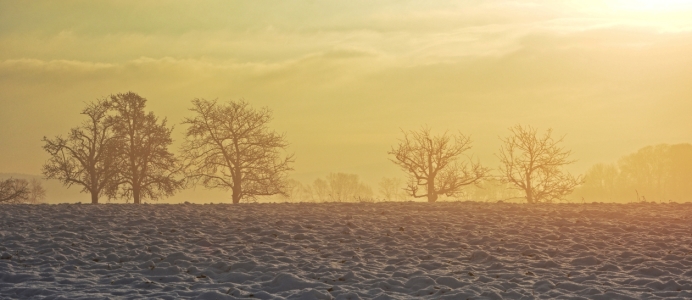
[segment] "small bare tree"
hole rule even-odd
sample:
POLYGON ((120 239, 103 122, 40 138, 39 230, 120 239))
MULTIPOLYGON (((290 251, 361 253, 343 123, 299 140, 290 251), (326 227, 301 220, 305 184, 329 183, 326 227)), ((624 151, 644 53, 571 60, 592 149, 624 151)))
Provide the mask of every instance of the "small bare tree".
POLYGON ((326 176, 326 181, 328 184, 328 199, 331 201, 340 202, 361 201, 364 199, 373 199, 373 193, 371 187, 360 181, 359 176, 355 174, 337 173, 331 173, 326 176))
POLYGON ((558 139, 551 138, 552 130, 548 129, 542 136, 538 136, 537 130, 529 126, 516 125, 510 128, 511 136, 501 139, 503 143, 497 156, 501 162, 500 170, 502 181, 509 184, 525 193, 525 197, 528 203, 549 202, 560 200, 573 191, 583 180, 579 177, 575 177, 568 173, 561 170, 563 166, 573 163, 569 158, 571 151, 565 149, 559 145, 563 140, 564 136, 558 139))
POLYGON ((81 114, 89 118, 80 126, 72 129, 66 138, 59 136, 53 139, 43 138, 45 151, 49 153, 52 157, 44 164, 42 172, 47 179, 57 179, 69 188, 73 185, 82 186, 82 192, 90 192, 92 204, 97 204, 100 197, 113 182, 118 170, 115 166, 115 144, 112 128, 112 123, 105 121, 111 104, 106 100, 99 100, 87 104, 81 114))
POLYGON ((471 138, 462 134, 451 135, 446 132, 441 135, 433 136, 428 128, 424 128, 419 131, 404 132, 404 137, 397 146, 392 148, 388 153, 395 157, 391 160, 408 173, 410 179, 406 191, 415 198, 427 197, 428 202, 435 202, 440 195, 454 196, 459 193, 462 187, 477 183, 488 175, 489 169, 482 167, 478 161, 459 162, 458 157, 471 148, 471 138), (424 192, 419 191, 422 186, 424 192))
POLYGON ((303 185, 300 181, 293 179, 287 179, 285 185, 286 187, 284 195, 280 195, 287 201, 298 202, 314 201, 314 198, 311 186, 309 185, 303 185))
POLYGON ((286 194, 286 173, 293 169, 289 166, 293 161, 293 155, 281 156, 288 145, 284 136, 271 130, 268 125, 272 118, 271 112, 268 108, 254 109, 245 101, 230 101, 225 104, 219 104, 216 100, 194 99, 190 110, 197 114, 193 117, 185 119, 183 123, 189 126, 186 133, 186 139, 181 150, 186 162, 188 178, 201 183, 208 188, 220 188, 232 191, 232 203, 239 203, 241 199, 252 200, 259 196, 268 196, 278 194, 286 194))
POLYGON ((405 200, 406 196, 407 196, 403 187, 404 187, 403 181, 399 178, 391 178, 383 177, 379 183, 379 187, 380 187, 379 191, 386 201, 401 200, 405 200))
POLYGON ((317 201, 326 201, 330 199, 331 195, 331 190, 329 184, 326 180, 319 178, 317 178, 313 183, 313 188, 315 195, 317 201))
POLYGON ((37 204, 44 200, 46 197, 46 190, 44 189, 40 180, 36 178, 33 178, 29 183, 29 196, 27 200, 28 203, 37 204))
POLYGON ((184 180, 178 178, 182 167, 179 161, 167 148, 172 142, 171 133, 173 129, 166 126, 166 118, 160 121, 152 112, 145 113, 146 99, 132 92, 122 94, 112 95, 109 101, 115 114, 107 120, 113 124, 114 135, 118 142, 116 150, 117 156, 117 177, 116 182, 108 192, 111 197, 119 196, 128 199, 133 199, 134 204, 140 204, 143 199, 156 200, 163 196, 170 196, 184 187, 184 180))
POLYGON ((23 203, 28 201, 31 193, 28 180, 23 179, 8 178, 10 179, 0 180, 0 203, 5 203, 14 204, 23 203))

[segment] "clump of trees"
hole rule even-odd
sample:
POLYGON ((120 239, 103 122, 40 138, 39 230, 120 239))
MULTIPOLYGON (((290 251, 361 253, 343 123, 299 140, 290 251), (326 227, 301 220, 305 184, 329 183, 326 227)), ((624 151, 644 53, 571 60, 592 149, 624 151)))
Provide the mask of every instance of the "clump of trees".
POLYGON ((46 192, 40 181, 34 178, 30 181, 23 179, 9 178, 4 180, 0 180, 0 203, 10 204, 29 203, 35 204, 41 202, 46 197, 46 192))
POLYGON ((692 193, 692 166, 692 144, 678 144, 674 145, 662 144, 654 146, 647 146, 634 153, 624 156, 615 163, 603 163, 592 166, 585 174, 585 183, 575 191, 575 196, 593 201, 614 201, 621 202, 644 201, 685 201, 692 193))
MULTIPOLYGON (((251 200, 258 196, 265 196, 286 193, 286 172, 292 170, 293 155, 281 155, 288 145, 284 136, 269 129, 268 124, 271 120, 271 112, 268 108, 254 109, 245 101, 230 102, 223 104, 202 99, 194 99, 190 110, 196 114, 182 123, 188 127, 180 158, 168 150, 173 141, 171 137, 173 128, 167 125, 166 118, 161 119, 152 112, 146 112, 146 99, 132 92, 115 95, 88 103, 81 113, 87 118, 81 125, 71 129, 67 137, 43 138, 44 150, 51 156, 42 168, 45 178, 60 180, 67 188, 75 184, 91 195, 92 203, 98 203, 101 197, 106 196, 110 199, 125 199, 139 205, 144 199, 154 200, 173 195, 191 183, 200 183, 209 188, 231 189, 233 203, 239 203, 242 199, 251 200)), ((23 189, 6 189, 18 194, 23 189)))
POLYGON ((428 127, 417 131, 403 131, 404 137, 400 140, 398 145, 393 147, 388 153, 394 157, 390 159, 409 175, 409 181, 405 189, 408 194, 415 198, 427 197, 428 202, 435 202, 440 195, 453 196, 458 195, 462 188, 479 182, 488 175, 489 169, 484 167, 477 161, 459 161, 460 156, 471 148, 471 138, 461 133, 452 135, 447 132, 440 135, 433 135, 428 127))
POLYGON ((184 187, 184 180, 179 177, 181 166, 168 148, 172 142, 171 136, 172 128, 167 127, 165 118, 161 121, 151 112, 145 112, 146 99, 132 92, 115 95, 88 103, 81 113, 88 118, 79 126, 71 129, 67 137, 58 136, 52 139, 44 137, 44 150, 49 153, 50 157, 43 167, 43 173, 46 178, 59 180, 67 187, 74 185, 80 186, 83 192, 90 193, 92 202, 96 204, 103 195, 112 198, 124 198, 138 204, 144 199, 155 200, 162 196, 169 196, 184 187))
POLYGON ((323 178, 319 178, 315 180, 310 184, 302 184, 300 181, 293 179, 286 180, 287 192, 283 199, 288 201, 333 202, 365 202, 388 201, 400 201, 410 199, 410 197, 405 191, 405 182, 399 178, 393 177, 383 177, 378 185, 379 188, 376 193, 371 186, 360 180, 359 176, 355 174, 341 173, 331 173, 323 178))
POLYGON ((357 174, 332 173, 326 176, 326 179, 316 179, 313 184, 314 188, 313 189, 318 199, 322 200, 339 202, 360 201, 371 201, 374 195, 371 187, 361 182, 357 174))
POLYGON ((374 192, 371 187, 361 181, 358 175, 354 174, 340 173, 330 173, 324 178, 318 178, 312 184, 304 185, 296 180, 289 180, 286 198, 295 201, 330 202, 375 202, 374 192))

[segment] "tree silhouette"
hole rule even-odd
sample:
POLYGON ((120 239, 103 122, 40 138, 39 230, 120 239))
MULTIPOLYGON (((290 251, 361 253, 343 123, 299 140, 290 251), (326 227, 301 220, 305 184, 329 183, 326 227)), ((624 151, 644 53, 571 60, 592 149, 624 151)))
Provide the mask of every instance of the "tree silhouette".
POLYGON ((441 135, 433 136, 428 128, 424 128, 418 131, 403 132, 404 138, 399 140, 399 144, 387 153, 395 157, 391 160, 408 173, 410 179, 406 191, 415 198, 427 197, 428 202, 435 202, 440 195, 454 196, 465 186, 477 183, 487 175, 489 170, 483 167, 477 162, 458 162, 458 157, 471 148, 471 138, 462 134, 451 135, 446 132, 441 135), (418 192, 422 186, 425 192, 418 192))
POLYGON ((186 162, 188 177, 203 184, 207 188, 231 189, 233 203, 239 203, 242 199, 251 200, 259 196, 286 194, 286 172, 293 169, 289 166, 293 161, 293 155, 280 156, 288 145, 284 136, 269 129, 268 124, 273 117, 269 108, 254 109, 245 101, 230 101, 225 104, 220 104, 215 100, 193 99, 191 111, 197 114, 193 118, 185 118, 184 124, 188 125, 185 142, 181 150, 186 162))
POLYGON ((112 128, 112 123, 106 121, 111 104, 106 100, 98 100, 87 104, 81 113, 89 118, 81 126, 72 128, 66 138, 58 136, 53 139, 43 138, 44 144, 43 148, 52 156, 43 166, 42 174, 47 178, 58 180, 68 187, 76 184, 82 187, 82 192, 90 192, 92 204, 97 204, 99 199, 114 182, 117 171, 115 164, 115 140, 112 128))
POLYGON ((24 179, 20 179, 8 178, 10 179, 0 180, 0 203, 8 203, 13 204, 22 203, 28 201, 30 197, 31 193, 28 181, 24 179))
POLYGON ((118 141, 116 150, 117 154, 117 184, 108 192, 112 196, 117 196, 132 200, 136 204, 141 203, 142 199, 156 200, 163 196, 170 196, 184 186, 184 180, 175 178, 181 173, 181 165, 173 154, 167 150, 172 142, 171 136, 172 128, 167 127, 165 118, 160 122, 153 112, 145 113, 146 99, 133 92, 128 92, 110 96, 110 103, 115 114, 108 119, 113 125, 113 130, 118 141))
POLYGON ((583 180, 561 170, 563 166, 573 163, 574 161, 569 159, 571 152, 559 146, 564 137, 555 140, 551 136, 553 130, 549 129, 544 135, 539 137, 536 129, 529 126, 525 127, 518 125, 510 128, 511 135, 505 139, 501 139, 503 143, 498 156, 501 162, 500 170, 503 182, 509 183, 515 188, 524 192, 528 203, 549 202, 562 199, 573 191, 583 180))

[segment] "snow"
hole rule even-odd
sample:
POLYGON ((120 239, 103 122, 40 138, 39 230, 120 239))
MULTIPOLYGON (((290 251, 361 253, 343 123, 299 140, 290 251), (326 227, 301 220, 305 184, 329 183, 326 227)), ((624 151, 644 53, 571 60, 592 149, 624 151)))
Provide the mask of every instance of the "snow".
POLYGON ((692 204, 558 204, 554 205, 494 204, 467 202, 417 203, 395 203, 248 204, 242 205, 0 205, 0 299, 28 298, 35 299, 123 298, 130 299, 242 299, 408 299, 425 297, 433 299, 625 299, 692 298, 692 204))

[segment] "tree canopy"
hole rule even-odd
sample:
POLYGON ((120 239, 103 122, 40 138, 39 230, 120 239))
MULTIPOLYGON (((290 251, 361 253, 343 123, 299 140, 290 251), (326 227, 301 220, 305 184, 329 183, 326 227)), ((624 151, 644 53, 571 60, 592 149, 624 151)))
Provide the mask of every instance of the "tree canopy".
POLYGON ((292 170, 293 155, 283 155, 288 145, 284 135, 270 129, 269 124, 272 119, 272 112, 267 108, 255 109, 243 100, 224 103, 202 99, 193 99, 191 111, 195 113, 194 117, 186 118, 183 124, 187 125, 186 138, 181 151, 185 161, 188 177, 196 182, 201 182, 206 188, 219 188, 232 191, 232 202, 239 203, 242 199, 252 200, 259 196, 268 196, 278 194, 286 194, 287 190, 286 172, 292 170))
POLYGON ((137 204, 146 199, 156 200, 163 196, 170 196, 180 189, 184 187, 184 179, 178 178, 182 173, 182 166, 176 157, 167 149, 172 142, 171 133, 173 129, 168 127, 165 117, 162 121, 151 112, 145 113, 146 99, 133 92, 111 95, 110 101, 114 115, 110 116, 108 122, 112 123, 114 134, 118 142, 116 149, 117 176, 116 183, 109 191, 110 195, 131 199, 137 204))
POLYGON ((440 195, 454 196, 465 186, 477 183, 488 175, 489 169, 481 166, 479 162, 469 161, 459 161, 459 157, 465 152, 471 148, 471 138, 461 133, 452 135, 447 132, 440 135, 433 135, 428 127, 417 131, 403 132, 404 136, 397 146, 393 147, 388 153, 394 157, 390 159, 409 175, 409 182, 406 189, 409 194, 416 198, 427 197, 429 202, 435 202, 440 195))
POLYGON ((81 113, 89 118, 79 126, 71 129, 66 138, 59 136, 52 139, 44 137, 44 150, 49 153, 51 157, 43 166, 42 174, 49 179, 57 179, 68 187, 75 185, 82 186, 82 192, 88 192, 91 196, 92 203, 98 203, 99 198, 104 195, 109 188, 113 188, 118 171, 115 166, 116 162, 117 141, 112 130, 113 123, 106 120, 111 107, 109 100, 104 99, 88 103, 81 113))
POLYGON ((581 177, 575 177, 561 169, 574 161, 569 158, 571 152, 560 145, 564 138, 552 139, 552 130, 548 129, 543 135, 539 136, 537 130, 529 126, 517 125, 509 129, 511 134, 502 140, 502 144, 498 156, 501 162, 500 171, 502 181, 523 192, 528 203, 549 202, 561 200, 572 192, 582 181, 581 177))

